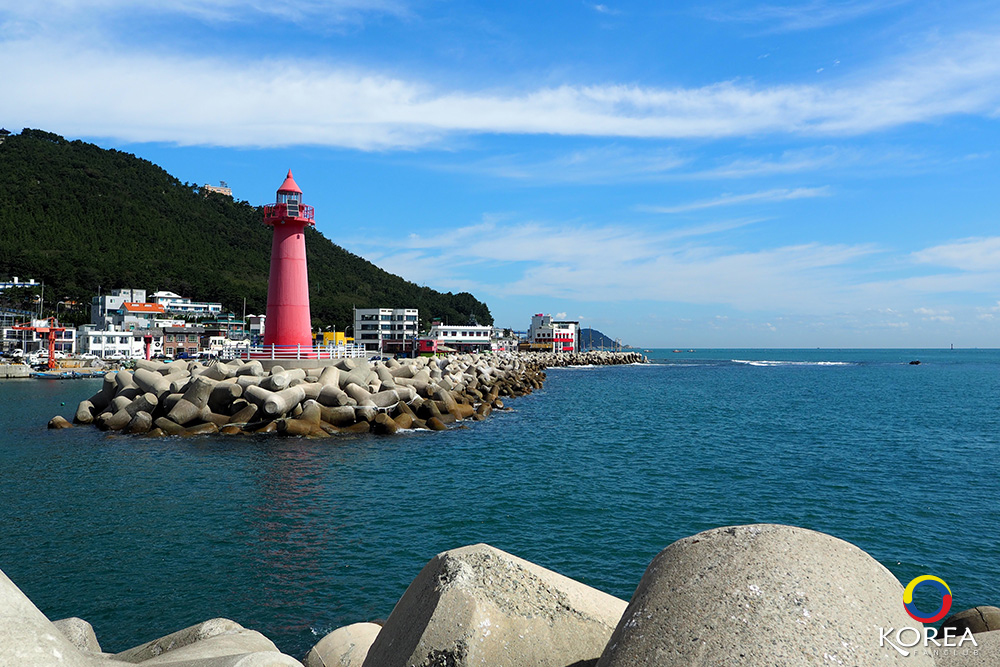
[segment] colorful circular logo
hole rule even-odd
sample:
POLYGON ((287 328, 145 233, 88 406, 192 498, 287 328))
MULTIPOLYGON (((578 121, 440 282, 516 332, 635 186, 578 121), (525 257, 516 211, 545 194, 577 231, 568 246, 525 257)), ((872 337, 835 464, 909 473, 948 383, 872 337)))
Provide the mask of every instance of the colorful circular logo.
POLYGON ((944 580, 930 575, 923 575, 915 578, 906 586, 903 597, 904 607, 909 616, 920 623, 935 623, 943 619, 950 610, 952 603, 952 595, 950 589, 944 580), (921 586, 929 586, 939 591, 942 595, 941 608, 932 615, 926 615, 917 608, 913 600, 914 591, 921 586))

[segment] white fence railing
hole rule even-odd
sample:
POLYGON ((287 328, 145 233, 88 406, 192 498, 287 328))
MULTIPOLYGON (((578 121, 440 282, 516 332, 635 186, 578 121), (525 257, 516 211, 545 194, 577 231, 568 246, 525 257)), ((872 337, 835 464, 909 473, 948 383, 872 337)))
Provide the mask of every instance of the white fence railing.
POLYGON ((368 354, 363 345, 338 345, 314 346, 292 345, 275 345, 244 346, 233 346, 224 348, 219 356, 223 359, 252 359, 297 360, 320 359, 356 358, 364 358, 368 354))

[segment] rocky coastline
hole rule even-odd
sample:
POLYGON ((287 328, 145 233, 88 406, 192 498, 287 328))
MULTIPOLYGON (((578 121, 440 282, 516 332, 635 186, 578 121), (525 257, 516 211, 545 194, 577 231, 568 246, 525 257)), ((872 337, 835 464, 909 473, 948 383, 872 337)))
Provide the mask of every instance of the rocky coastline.
POLYGON ((891 572, 858 547, 829 535, 786 525, 760 524, 712 529, 677 541, 660 552, 647 567, 630 601, 622 600, 483 543, 439 553, 418 573, 384 622, 361 622, 339 628, 320 640, 301 660, 281 652, 266 636, 226 619, 212 619, 115 654, 103 652, 91 625, 78 617, 52 622, 0 571, 0 664, 28 667, 58 665, 89 667, 136 664, 152 667, 469 667, 482 665, 512 667, 603 667, 721 665, 771 666, 901 664, 946 667, 983 667, 1000 664, 1000 608, 980 607, 950 616, 936 635, 908 616, 903 604, 904 588, 891 572))
POLYGON ((228 435, 270 433, 321 438, 347 433, 391 434, 408 429, 444 430, 460 420, 484 420, 494 410, 504 410, 506 399, 522 396, 542 387, 547 367, 643 363, 647 359, 637 352, 593 352, 566 354, 530 353, 472 354, 370 362, 362 359, 342 359, 318 368, 292 367, 293 362, 266 368, 261 361, 183 362, 136 361, 134 369, 106 373, 101 390, 80 403, 71 419, 59 415, 49 420, 49 428, 66 428, 76 424, 92 424, 101 429, 152 436, 223 434, 228 435))

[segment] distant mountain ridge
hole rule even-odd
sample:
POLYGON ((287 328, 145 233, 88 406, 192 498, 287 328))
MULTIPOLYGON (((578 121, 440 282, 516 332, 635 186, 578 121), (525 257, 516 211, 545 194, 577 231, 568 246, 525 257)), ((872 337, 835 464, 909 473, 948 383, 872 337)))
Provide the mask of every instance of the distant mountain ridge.
MULTIPOLYGON (((0 143, 0 278, 21 277, 45 281, 47 305, 73 300, 85 303, 101 289, 105 293, 115 288, 169 290, 199 301, 217 301, 233 313, 252 312, 265 312, 272 231, 262 224, 262 208, 218 194, 203 195, 194 184, 183 183, 146 159, 39 130, 26 129, 0 143)), ((343 329, 353 322, 353 307, 417 307, 424 327, 435 316, 447 321, 467 321, 472 317, 486 325, 494 321, 487 305, 468 293, 441 293, 402 279, 345 250, 311 228, 305 230, 313 326, 343 329)))
POLYGON ((629 346, 618 343, 598 330, 591 328, 581 328, 579 336, 581 350, 600 349, 613 349, 619 346, 624 348, 629 346))

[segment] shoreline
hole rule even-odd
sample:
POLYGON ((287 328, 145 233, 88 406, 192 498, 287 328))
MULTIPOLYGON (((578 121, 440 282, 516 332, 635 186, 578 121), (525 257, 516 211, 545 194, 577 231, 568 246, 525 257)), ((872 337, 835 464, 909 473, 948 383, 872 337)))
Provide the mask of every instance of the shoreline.
POLYGON ((47 423, 52 430, 90 424, 102 429, 152 437, 217 434, 236 435, 267 433, 323 438, 345 433, 393 434, 401 430, 445 430, 457 421, 486 419, 494 410, 505 410, 504 399, 520 397, 542 387, 547 367, 624 365, 648 361, 638 352, 591 352, 566 354, 527 352, 523 353, 469 354, 371 362, 357 359, 340 359, 316 368, 294 368, 291 363, 266 370, 259 361, 163 362, 139 360, 132 371, 122 370, 106 373, 101 391, 80 402, 71 420, 59 414, 47 423))

